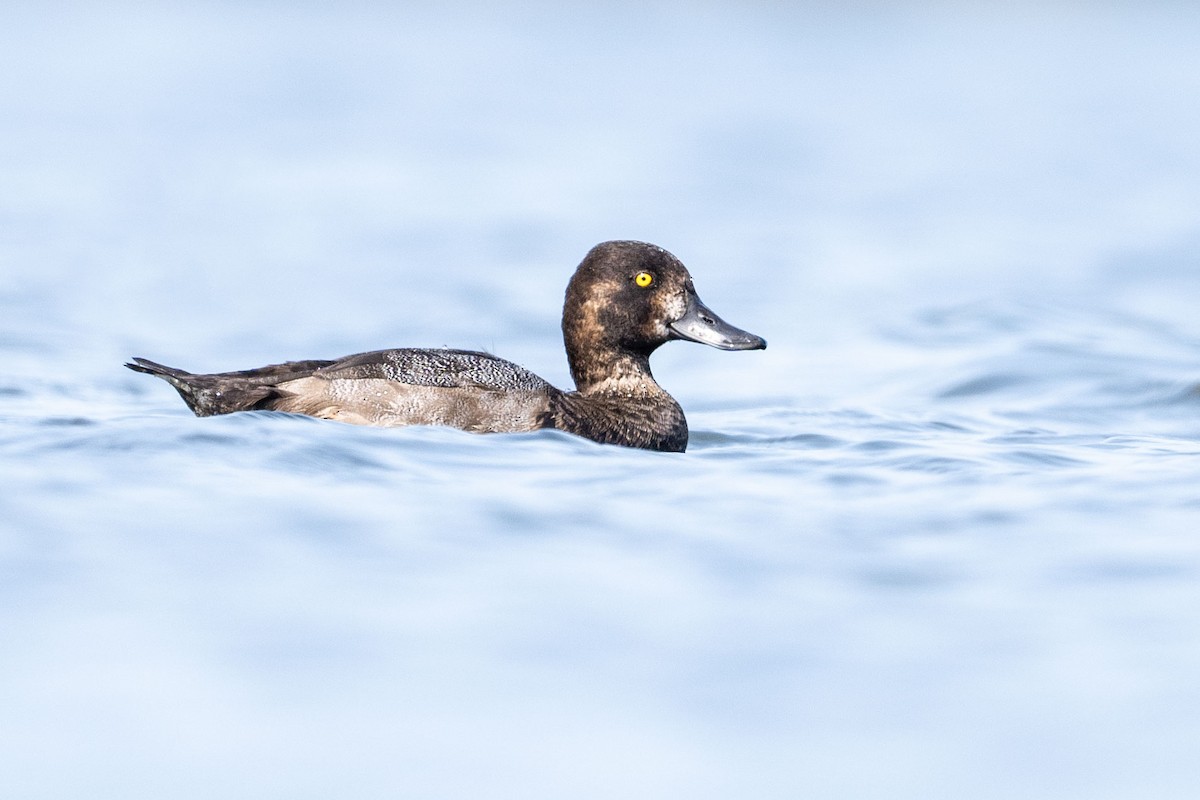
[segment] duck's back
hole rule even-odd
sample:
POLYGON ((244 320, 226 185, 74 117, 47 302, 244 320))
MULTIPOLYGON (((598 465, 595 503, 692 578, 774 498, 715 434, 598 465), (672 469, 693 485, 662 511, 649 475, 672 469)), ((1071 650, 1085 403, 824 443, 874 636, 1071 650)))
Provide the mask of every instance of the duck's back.
POLYGON ((360 353, 321 366, 307 375, 275 384, 272 401, 260 407, 360 424, 391 426, 416 425, 445 425, 476 432, 514 432, 535 430, 547 426, 553 387, 537 375, 513 363, 485 353, 461 350, 405 348, 360 353))

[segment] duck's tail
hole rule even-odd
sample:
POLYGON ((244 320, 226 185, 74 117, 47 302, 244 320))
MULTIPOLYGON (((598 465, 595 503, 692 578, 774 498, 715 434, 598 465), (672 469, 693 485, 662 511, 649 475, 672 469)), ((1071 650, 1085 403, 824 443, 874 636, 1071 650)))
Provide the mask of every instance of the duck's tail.
POLYGON ((135 356, 131 362, 124 364, 128 369, 162 378, 174 387, 191 410, 198 416, 210 416, 245 410, 268 408, 270 401, 276 397, 277 393, 273 385, 234 374, 195 374, 135 356))
POLYGON ((134 357, 131 362, 126 362, 124 366, 135 371, 158 376, 168 380, 190 377, 191 373, 154 362, 150 360, 138 357, 134 357))

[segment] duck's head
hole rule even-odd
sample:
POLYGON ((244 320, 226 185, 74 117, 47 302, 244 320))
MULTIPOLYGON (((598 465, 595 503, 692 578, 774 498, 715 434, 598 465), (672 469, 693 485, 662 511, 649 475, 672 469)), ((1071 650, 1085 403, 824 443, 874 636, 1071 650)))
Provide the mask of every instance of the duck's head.
POLYGON ((726 323, 699 299, 688 271, 674 255, 655 245, 633 241, 610 241, 595 246, 582 261, 567 287, 562 326, 573 375, 581 387, 581 377, 592 371, 588 363, 626 356, 647 358, 656 348, 673 339, 693 341, 724 350, 765 349, 765 339, 726 323))

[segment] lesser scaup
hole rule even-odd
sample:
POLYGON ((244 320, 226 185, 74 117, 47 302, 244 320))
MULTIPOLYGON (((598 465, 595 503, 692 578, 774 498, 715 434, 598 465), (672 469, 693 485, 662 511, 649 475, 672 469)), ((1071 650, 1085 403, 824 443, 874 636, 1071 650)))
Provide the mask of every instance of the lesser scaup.
POLYGON ((162 378, 174 386, 195 415, 206 416, 263 408, 353 423, 384 426, 443 425, 474 432, 521 432, 553 427, 603 443, 665 451, 684 451, 688 438, 687 423, 679 404, 656 383, 649 368, 650 353, 670 339, 683 339, 727 350, 765 349, 766 340, 725 323, 699 300, 686 267, 674 256, 658 246, 632 241, 611 241, 594 246, 575 271, 566 291, 562 327, 575 392, 561 391, 528 370, 487 353, 450 349, 391 349, 358 354, 339 359, 290 362, 237 372, 197 375, 137 357, 125 367, 162 378))

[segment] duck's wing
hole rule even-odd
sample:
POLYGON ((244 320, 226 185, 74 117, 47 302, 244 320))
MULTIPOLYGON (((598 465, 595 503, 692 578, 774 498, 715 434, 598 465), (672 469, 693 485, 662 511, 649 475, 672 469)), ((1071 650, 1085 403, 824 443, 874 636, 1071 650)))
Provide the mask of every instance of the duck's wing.
POLYGON ((277 410, 360 424, 391 426, 412 425, 444 425, 477 432, 512 432, 533 430, 547 426, 550 398, 558 391, 534 373, 490 354, 458 350, 413 349, 380 350, 348 356, 315 371, 311 375, 277 385, 268 407, 277 410))
POLYGON ((545 380, 523 367, 487 353, 452 349, 402 348, 361 353, 340 359, 315 371, 314 377, 332 381, 367 379, 388 381, 415 386, 480 389, 494 391, 545 391, 550 385, 545 380))

